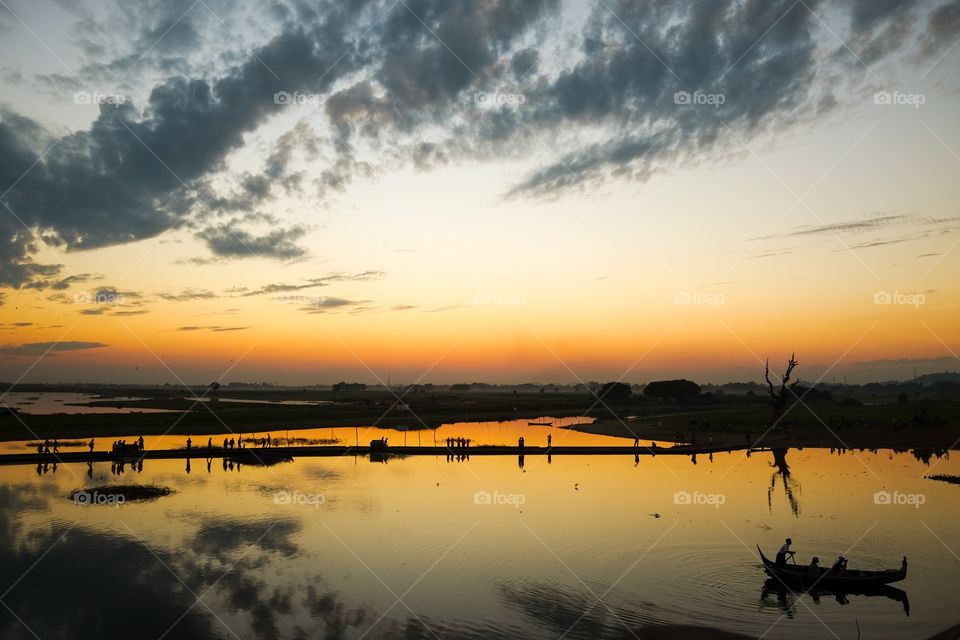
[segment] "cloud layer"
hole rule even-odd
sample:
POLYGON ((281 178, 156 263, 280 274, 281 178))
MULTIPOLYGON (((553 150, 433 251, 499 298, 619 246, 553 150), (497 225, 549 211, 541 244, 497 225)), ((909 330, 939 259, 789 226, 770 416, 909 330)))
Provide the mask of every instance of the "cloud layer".
MULTIPOLYGON (((70 251, 103 247, 155 237, 175 229, 191 229, 216 258, 296 259, 306 255, 303 224, 283 224, 260 210, 281 194, 306 193, 322 201, 357 178, 399 165, 427 168, 465 158, 545 157, 503 195, 544 199, 611 180, 643 180, 680 162, 699 162, 774 130, 782 130, 836 108, 846 93, 862 89, 864 66, 895 56, 930 66, 960 35, 960 1, 899 3, 852 0, 830 6, 818 0, 714 0, 692 3, 614 1, 580 5, 552 0, 498 0, 471 2, 357 0, 325 3, 316 9, 282 3, 262 12, 257 29, 243 35, 257 42, 241 54, 228 42, 217 65, 197 62, 193 53, 206 46, 198 17, 188 11, 178 24, 173 9, 135 19, 129 50, 153 42, 142 64, 163 78, 141 89, 145 102, 104 103, 90 127, 58 137, 27 115, 0 106, 0 177, 5 215, 0 216, 0 286, 56 288, 61 265, 35 262, 40 242, 70 251), (293 105, 276 104, 278 95, 307 96, 323 108, 275 139, 259 171, 229 169, 228 158, 293 105), (559 29, 571 12, 584 15, 572 33, 559 29), (309 170, 293 168, 297 152, 310 160, 309 170), (265 233, 249 227, 252 221, 271 224, 265 233), (824 23, 846 41, 824 36, 824 23)), ((88 21, 76 28, 89 59, 76 76, 42 79, 78 88, 139 62, 95 46, 97 25, 88 21)))

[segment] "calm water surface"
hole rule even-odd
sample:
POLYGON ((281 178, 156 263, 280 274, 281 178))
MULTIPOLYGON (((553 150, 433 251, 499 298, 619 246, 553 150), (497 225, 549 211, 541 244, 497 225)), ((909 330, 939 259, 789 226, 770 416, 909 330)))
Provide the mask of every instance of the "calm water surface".
POLYGON ((14 408, 25 414, 41 415, 58 414, 83 414, 106 413, 110 414, 125 413, 161 413, 170 411, 166 409, 147 409, 109 406, 97 407, 75 406, 79 403, 85 403, 93 401, 125 401, 145 399, 131 396, 104 396, 88 393, 56 392, 19 392, 14 391, 4 393, 2 397, 3 405, 14 408))
POLYGON ((957 461, 888 451, 836 454, 826 450, 791 450, 776 464, 771 453, 684 457, 553 457, 482 457, 456 463, 425 456, 374 463, 365 458, 301 459, 267 468, 224 467, 221 460, 164 461, 146 460, 142 471, 115 475, 108 464, 0 468, 0 576, 9 610, 0 609, 0 636, 7 638, 160 638, 399 638, 613 638, 671 624, 692 624, 770 638, 855 638, 857 620, 864 638, 925 638, 959 621, 960 560, 954 552, 960 544, 960 487, 923 478, 926 473, 960 473, 957 461), (836 598, 766 594, 754 544, 772 553, 785 536, 792 536, 801 562, 845 553, 856 568, 896 567, 904 553, 910 560, 909 578, 897 585, 909 598, 909 616, 899 599, 850 595, 843 605, 836 598), (133 483, 167 485, 177 493, 151 502, 111 506, 79 505, 67 497, 74 488, 133 483), (922 504, 876 504, 877 491, 889 492, 895 502, 922 495, 922 504))

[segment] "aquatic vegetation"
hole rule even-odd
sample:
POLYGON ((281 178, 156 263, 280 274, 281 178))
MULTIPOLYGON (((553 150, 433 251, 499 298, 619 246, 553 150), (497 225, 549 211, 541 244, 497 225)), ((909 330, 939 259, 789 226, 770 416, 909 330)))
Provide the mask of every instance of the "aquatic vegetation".
POLYGON ((168 487, 153 485, 104 485, 106 486, 90 487, 74 489, 67 497, 80 505, 117 505, 129 502, 140 502, 153 501, 161 497, 170 495, 175 492, 168 487))

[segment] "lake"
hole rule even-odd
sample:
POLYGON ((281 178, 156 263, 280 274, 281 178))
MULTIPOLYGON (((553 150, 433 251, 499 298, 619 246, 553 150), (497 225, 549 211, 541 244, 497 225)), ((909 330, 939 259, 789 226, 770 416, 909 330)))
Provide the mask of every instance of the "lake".
POLYGON ((842 453, 818 449, 744 454, 686 457, 527 456, 522 465, 516 457, 476 457, 460 462, 421 456, 375 463, 366 458, 303 458, 270 467, 227 466, 221 461, 145 460, 142 470, 115 474, 109 463, 61 465, 57 468, 0 467, 0 581, 3 585, 0 633, 4 638, 331 638, 619 638, 659 631, 666 637, 689 637, 677 625, 712 627, 757 638, 856 638, 858 624, 864 638, 926 638, 959 622, 960 558, 954 553, 960 543, 960 487, 924 478, 929 473, 959 474, 960 463, 946 458, 889 451, 842 453), (897 568, 902 554, 909 558, 909 573, 893 596, 813 596, 766 593, 755 544, 772 556, 787 535, 793 538, 799 563, 817 554, 826 565, 843 552, 854 568, 897 568), (72 489, 114 484, 157 484, 176 492, 151 502, 98 505, 91 493, 81 504, 68 497, 72 489))

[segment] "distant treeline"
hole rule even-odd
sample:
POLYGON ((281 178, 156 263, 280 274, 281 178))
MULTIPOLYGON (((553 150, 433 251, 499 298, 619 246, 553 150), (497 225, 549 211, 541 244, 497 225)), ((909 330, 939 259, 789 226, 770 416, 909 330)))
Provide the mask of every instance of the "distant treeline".
MULTIPOLYGON (((460 393, 477 392, 523 394, 577 394, 596 395, 610 401, 644 398, 683 402, 692 400, 747 399, 767 399, 769 394, 766 385, 758 382, 732 382, 721 384, 701 384, 685 379, 651 381, 646 383, 606 382, 593 381, 573 384, 528 383, 512 384, 497 384, 481 382, 467 382, 444 384, 391 385, 391 390, 409 393, 460 393)), ((812 386, 801 381, 795 391, 807 401, 865 401, 960 400, 960 373, 945 372, 921 375, 911 381, 895 381, 858 384, 818 383, 812 386)), ((16 391, 23 392, 66 391, 105 394, 134 389, 153 389, 171 393, 183 393, 183 386, 174 384, 149 385, 70 383, 49 384, 0 382, 0 392, 16 391)), ((383 385, 341 381, 331 385, 324 384, 287 386, 263 382, 225 382, 220 389, 221 396, 224 392, 254 392, 261 391, 354 393, 383 390, 383 385)), ((208 385, 193 385, 198 392, 205 391, 208 385)))

